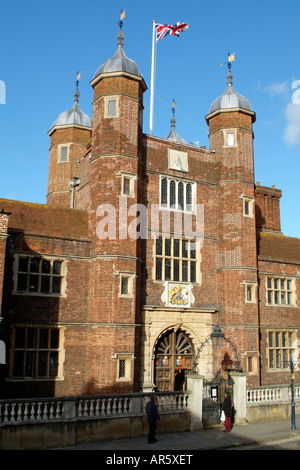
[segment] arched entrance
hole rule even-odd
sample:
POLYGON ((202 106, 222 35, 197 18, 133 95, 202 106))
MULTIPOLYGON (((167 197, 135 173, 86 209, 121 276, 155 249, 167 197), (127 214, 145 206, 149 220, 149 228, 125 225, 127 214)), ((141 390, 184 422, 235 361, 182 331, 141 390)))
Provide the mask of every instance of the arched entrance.
POLYGON ((186 379, 186 372, 193 370, 194 358, 194 350, 192 342, 187 333, 179 329, 177 330, 172 329, 163 334, 158 341, 155 350, 155 365, 154 372, 155 374, 154 381, 159 392, 167 390, 172 391, 180 391, 185 389, 186 379))

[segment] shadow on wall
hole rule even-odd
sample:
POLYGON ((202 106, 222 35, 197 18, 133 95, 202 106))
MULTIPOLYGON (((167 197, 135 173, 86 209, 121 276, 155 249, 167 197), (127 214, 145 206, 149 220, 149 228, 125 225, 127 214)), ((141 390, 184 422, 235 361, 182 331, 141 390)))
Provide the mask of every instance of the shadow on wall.
MULTIPOLYGON (((21 230, 11 230, 7 239, 2 306, 2 321, 0 325, 0 337, 6 348, 6 361, 0 365, 0 398, 19 398, 55 396, 55 380, 47 380, 47 374, 54 374, 57 360, 54 346, 53 353, 46 349, 50 346, 46 342, 51 341, 55 347, 55 334, 49 333, 49 323, 54 323, 58 321, 60 297, 36 295, 37 278, 42 276, 37 273, 37 264, 42 258, 40 254, 34 252, 27 244, 24 234, 21 230), (28 272, 20 275, 16 271, 20 271, 15 257, 20 253, 24 264, 34 258, 35 268, 32 261, 32 268, 28 267, 28 272), (27 287, 33 294, 27 294, 17 293, 17 282, 23 283, 27 282, 27 287)), ((44 289, 48 282, 45 274, 44 289)), ((45 262, 44 271, 48 269, 45 262)))

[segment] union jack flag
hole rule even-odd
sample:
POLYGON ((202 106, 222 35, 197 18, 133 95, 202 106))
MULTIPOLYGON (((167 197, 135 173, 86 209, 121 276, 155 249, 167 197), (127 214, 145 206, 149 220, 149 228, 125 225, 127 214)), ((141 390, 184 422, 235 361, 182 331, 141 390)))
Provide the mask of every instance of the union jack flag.
POLYGON ((156 33, 156 41, 160 40, 167 35, 179 36, 179 32, 180 33, 188 29, 188 25, 187 23, 183 23, 177 22, 176 25, 168 25, 155 23, 156 33))

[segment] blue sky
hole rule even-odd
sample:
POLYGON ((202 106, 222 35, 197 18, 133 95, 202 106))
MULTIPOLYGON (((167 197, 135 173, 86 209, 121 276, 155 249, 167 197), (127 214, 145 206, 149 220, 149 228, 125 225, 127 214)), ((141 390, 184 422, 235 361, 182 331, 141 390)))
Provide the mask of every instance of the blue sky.
POLYGON ((117 45, 118 22, 121 9, 127 10, 123 29, 125 36, 124 50, 127 56, 136 61, 148 87, 144 97, 144 132, 149 133, 152 21, 174 24, 178 21, 188 23, 189 27, 179 38, 167 36, 157 44, 153 135, 166 138, 170 129, 172 100, 176 100, 176 131, 188 142, 197 142, 208 147, 208 130, 205 119, 212 101, 225 91, 227 68, 218 66, 226 60, 228 51, 236 54, 232 69, 235 90, 249 99, 257 118, 254 129, 255 180, 266 186, 274 185, 283 191, 281 202, 282 231, 285 235, 300 237, 300 103, 300 91, 299 32, 300 4, 299 0, 231 1, 169 0, 145 2, 140 0, 104 1, 98 0, 8 1, 0 0, 0 79, 6 85, 6 104, 0 104, 0 197, 31 202, 46 203, 49 145, 48 131, 59 114, 72 106, 77 70, 81 73, 80 87, 80 107, 92 118, 93 91, 90 83, 97 68, 115 53, 117 45))

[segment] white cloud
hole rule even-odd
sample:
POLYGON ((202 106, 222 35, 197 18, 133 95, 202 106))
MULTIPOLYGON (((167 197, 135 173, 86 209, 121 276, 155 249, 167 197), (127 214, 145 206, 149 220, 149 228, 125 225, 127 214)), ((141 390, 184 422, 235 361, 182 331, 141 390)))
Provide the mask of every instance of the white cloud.
MULTIPOLYGON (((283 132, 283 139, 286 145, 290 148, 296 148, 300 153, 300 80, 291 82, 287 81, 281 82, 276 82, 264 87, 259 83, 255 84, 257 89, 269 94, 270 98, 279 98, 281 107, 283 102, 285 107, 284 111, 284 115, 286 123, 283 132)), ((264 120, 264 125, 276 125, 276 122, 264 120)), ((282 116, 283 108, 280 109, 279 116, 282 116)), ((278 100, 275 101, 278 105, 278 100)))
POLYGON ((285 116, 287 121, 287 124, 284 131, 284 140, 289 147, 298 147, 300 151, 300 104, 289 103, 286 108, 285 112, 285 116))
POLYGON ((286 81, 284 82, 282 82, 274 83, 266 87, 265 90, 270 93, 271 96, 284 96, 284 97, 288 95, 290 91, 290 86, 288 82, 286 81))

